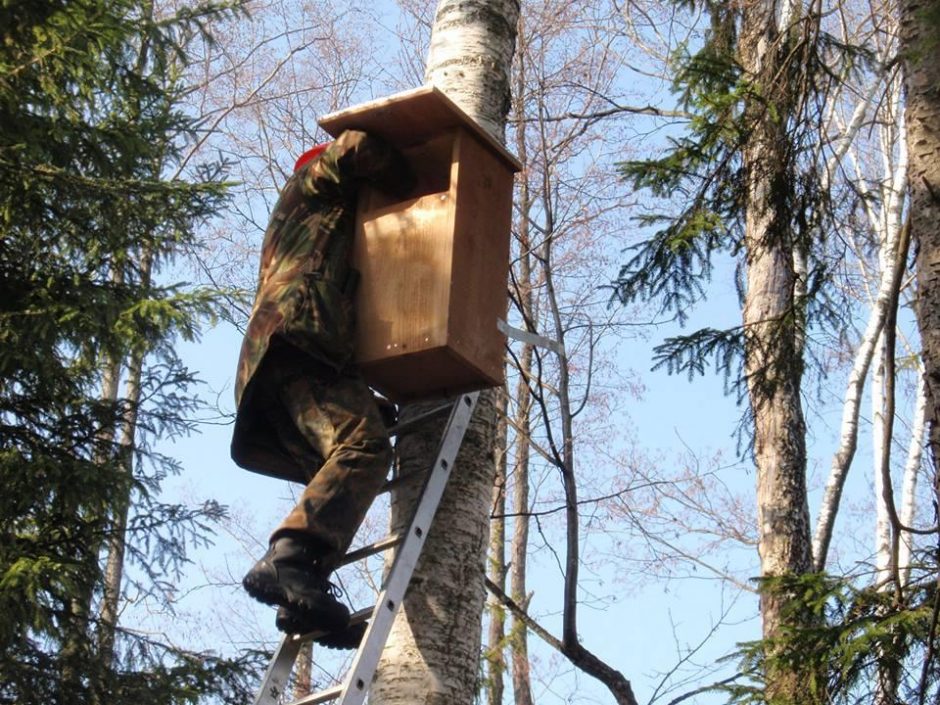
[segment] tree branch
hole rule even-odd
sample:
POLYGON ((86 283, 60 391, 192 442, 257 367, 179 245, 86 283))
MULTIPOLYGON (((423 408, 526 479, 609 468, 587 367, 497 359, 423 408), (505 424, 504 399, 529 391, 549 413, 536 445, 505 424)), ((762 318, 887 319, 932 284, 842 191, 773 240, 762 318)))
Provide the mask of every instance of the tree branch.
POLYGON ((500 602, 532 631, 538 635, 541 639, 567 657, 574 666, 603 683, 609 690, 619 705, 638 705, 629 680, 621 673, 607 664, 576 641, 567 644, 558 639, 531 618, 528 613, 487 577, 485 586, 500 602))

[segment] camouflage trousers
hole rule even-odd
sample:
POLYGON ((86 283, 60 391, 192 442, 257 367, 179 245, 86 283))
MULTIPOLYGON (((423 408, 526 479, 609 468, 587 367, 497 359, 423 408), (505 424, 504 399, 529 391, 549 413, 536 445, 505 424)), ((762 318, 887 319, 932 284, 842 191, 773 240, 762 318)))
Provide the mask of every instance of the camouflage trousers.
POLYGON ((275 430, 281 447, 300 467, 309 467, 311 476, 297 504, 271 536, 271 541, 287 535, 314 543, 325 551, 323 566, 332 571, 345 553, 386 477, 393 456, 385 426, 369 387, 358 374, 338 374, 328 371, 304 355, 279 355, 275 354, 272 364, 266 364, 256 381, 256 408, 263 409, 269 425, 275 430))

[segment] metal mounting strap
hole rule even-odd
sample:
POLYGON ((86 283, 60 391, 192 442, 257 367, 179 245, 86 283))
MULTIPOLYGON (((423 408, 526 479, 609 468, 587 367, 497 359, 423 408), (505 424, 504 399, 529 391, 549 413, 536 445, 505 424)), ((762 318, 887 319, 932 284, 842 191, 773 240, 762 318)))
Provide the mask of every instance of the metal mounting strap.
POLYGON ((505 321, 501 319, 497 319, 497 328, 508 337, 534 346, 546 348, 560 355, 565 356, 564 347, 560 342, 534 333, 511 326, 505 321))

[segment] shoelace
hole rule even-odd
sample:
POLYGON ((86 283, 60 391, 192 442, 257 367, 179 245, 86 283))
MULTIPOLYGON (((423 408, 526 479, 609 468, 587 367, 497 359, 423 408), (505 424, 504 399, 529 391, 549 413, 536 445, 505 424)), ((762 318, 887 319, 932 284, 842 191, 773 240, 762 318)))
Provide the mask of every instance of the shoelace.
POLYGON ((344 597, 345 593, 343 589, 329 580, 325 580, 326 586, 326 592, 331 596, 338 599, 344 597))

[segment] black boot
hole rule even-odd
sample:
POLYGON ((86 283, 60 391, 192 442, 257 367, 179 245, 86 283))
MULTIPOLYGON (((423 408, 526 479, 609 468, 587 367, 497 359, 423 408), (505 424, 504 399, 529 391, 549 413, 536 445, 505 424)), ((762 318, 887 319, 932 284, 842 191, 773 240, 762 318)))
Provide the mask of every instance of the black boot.
POLYGON ((313 638, 314 642, 331 649, 355 649, 359 647, 368 625, 366 622, 350 624, 344 629, 336 631, 324 631, 324 627, 316 615, 312 615, 294 607, 280 607, 277 612, 276 619, 276 625, 279 630, 288 634, 307 634, 311 632, 324 632, 313 638))
POLYGON ((347 626, 349 621, 349 610, 335 598, 335 587, 328 581, 318 565, 318 560, 323 554, 314 547, 295 538, 280 538, 273 542, 266 553, 252 568, 243 579, 243 586, 253 598, 266 604, 295 608, 316 622, 318 628, 331 632, 343 631, 347 626))

